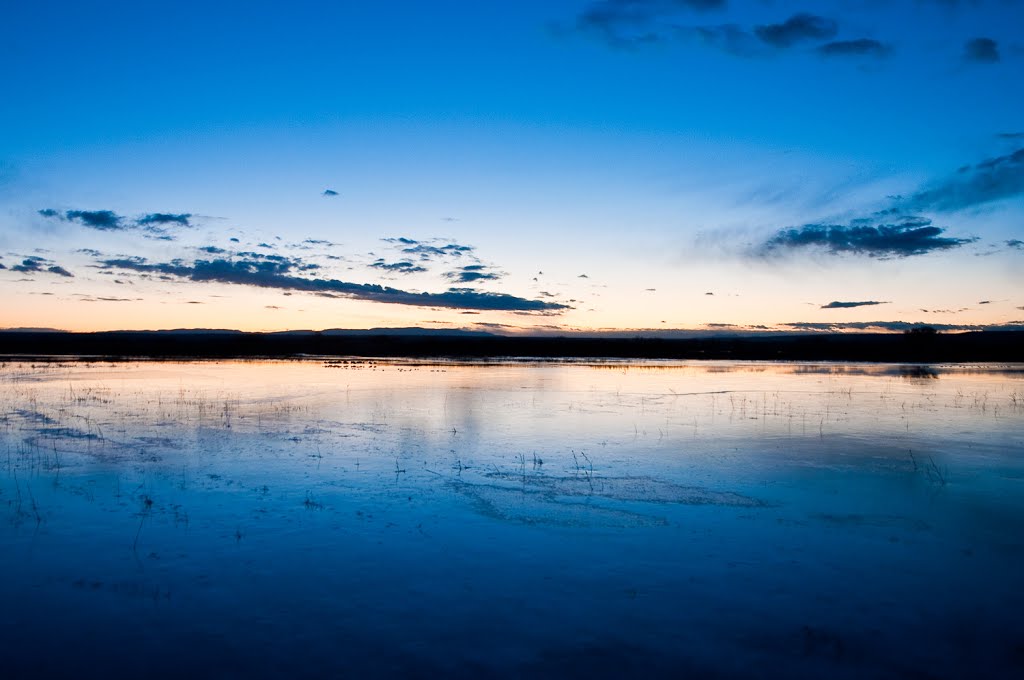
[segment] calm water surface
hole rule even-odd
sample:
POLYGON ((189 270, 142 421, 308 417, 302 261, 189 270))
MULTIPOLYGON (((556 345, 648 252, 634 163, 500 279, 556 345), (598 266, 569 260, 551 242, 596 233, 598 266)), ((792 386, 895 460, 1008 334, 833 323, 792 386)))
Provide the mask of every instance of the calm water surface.
POLYGON ((3 677, 440 677, 786 677, 885 678, 1024 677, 1024 367, 631 362, 442 364, 308 360, 292 362, 90 363, 7 363, 0 367, 0 644, 3 677))

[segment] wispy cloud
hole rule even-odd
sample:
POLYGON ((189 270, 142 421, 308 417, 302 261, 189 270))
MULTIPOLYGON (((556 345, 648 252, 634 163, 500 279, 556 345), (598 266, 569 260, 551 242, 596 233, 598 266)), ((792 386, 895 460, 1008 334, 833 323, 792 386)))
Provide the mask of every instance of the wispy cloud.
POLYGON ((834 41, 820 46, 816 50, 822 57, 837 57, 868 56, 878 58, 883 58, 889 56, 892 50, 891 46, 874 39, 865 38, 834 41))
POLYGON ((880 301, 834 301, 821 306, 820 309, 839 309, 852 308, 866 306, 872 306, 884 304, 888 304, 888 302, 880 301))
MULTIPOLYGON (((911 195, 888 197, 885 208, 865 217, 841 221, 823 220, 780 230, 754 249, 755 254, 763 256, 804 249, 814 249, 834 254, 850 253, 879 258, 905 257, 958 248, 978 240, 974 237, 965 238, 946 235, 946 229, 935 225, 924 213, 952 213, 1024 195, 1024 148, 1011 153, 986 159, 973 165, 965 165, 954 173, 933 182, 911 195)), ((1020 240, 1004 241, 1009 248, 1019 248, 1020 240)))
POLYGON ((781 327, 803 331, 823 331, 830 332, 855 330, 860 331, 879 331, 902 332, 924 327, 933 328, 938 331, 953 331, 1008 330, 1024 330, 1024 322, 1014 321, 1003 324, 982 325, 962 324, 950 324, 896 321, 871 321, 867 322, 792 322, 780 324, 781 327))
POLYGON ((835 36, 838 32, 838 25, 836 21, 820 16, 808 13, 799 13, 792 16, 782 23, 758 25, 754 27, 754 34, 763 42, 777 48, 788 48, 800 42, 815 40, 826 40, 835 36))
POLYGON ((954 174, 913 195, 905 201, 896 203, 896 208, 917 211, 933 210, 943 212, 952 212, 1018 196, 1024 194, 1024 147, 1009 154, 984 160, 974 165, 963 166, 954 174))

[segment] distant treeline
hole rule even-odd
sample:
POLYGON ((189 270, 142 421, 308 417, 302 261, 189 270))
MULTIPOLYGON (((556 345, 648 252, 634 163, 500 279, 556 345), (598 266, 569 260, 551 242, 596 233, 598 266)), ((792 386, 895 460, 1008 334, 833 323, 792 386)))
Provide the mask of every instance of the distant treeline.
POLYGON ((991 331, 951 334, 927 333, 884 334, 767 334, 729 337, 721 336, 679 339, 643 338, 485 336, 434 334, 255 333, 191 332, 111 332, 87 333, 0 331, 0 354, 34 357, 65 356, 116 358, 281 358, 305 355, 410 358, 493 358, 516 357, 557 358, 612 358, 742 360, 924 362, 1024 362, 1024 331, 991 331))

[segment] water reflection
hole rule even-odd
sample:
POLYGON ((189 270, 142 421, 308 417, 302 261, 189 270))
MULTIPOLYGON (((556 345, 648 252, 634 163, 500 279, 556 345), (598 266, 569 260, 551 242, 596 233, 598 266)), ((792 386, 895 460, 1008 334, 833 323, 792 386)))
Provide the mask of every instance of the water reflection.
POLYGON ((331 360, 327 361, 5 364, 0 370, 0 546, 1 634, 13 676, 79 673, 84 665, 109 675, 165 658, 169 674, 243 675, 533 675, 610 677, 627 673, 751 676, 773 667, 790 677, 1006 675, 1020 668, 1024 506, 1024 392, 1016 380, 1022 367, 634 362, 444 362, 331 360))

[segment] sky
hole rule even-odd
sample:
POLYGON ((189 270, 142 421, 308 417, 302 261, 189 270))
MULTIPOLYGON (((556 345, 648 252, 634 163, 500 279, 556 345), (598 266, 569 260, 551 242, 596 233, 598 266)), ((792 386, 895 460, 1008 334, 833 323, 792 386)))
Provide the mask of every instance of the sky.
POLYGON ((925 323, 943 330, 1024 326, 1024 10, 1024 0, 628 0, 296 2, 39 2, 6 6, 0 33, 0 328, 119 329, 222 328, 259 331, 387 327, 463 328, 496 332, 894 330, 925 323))

